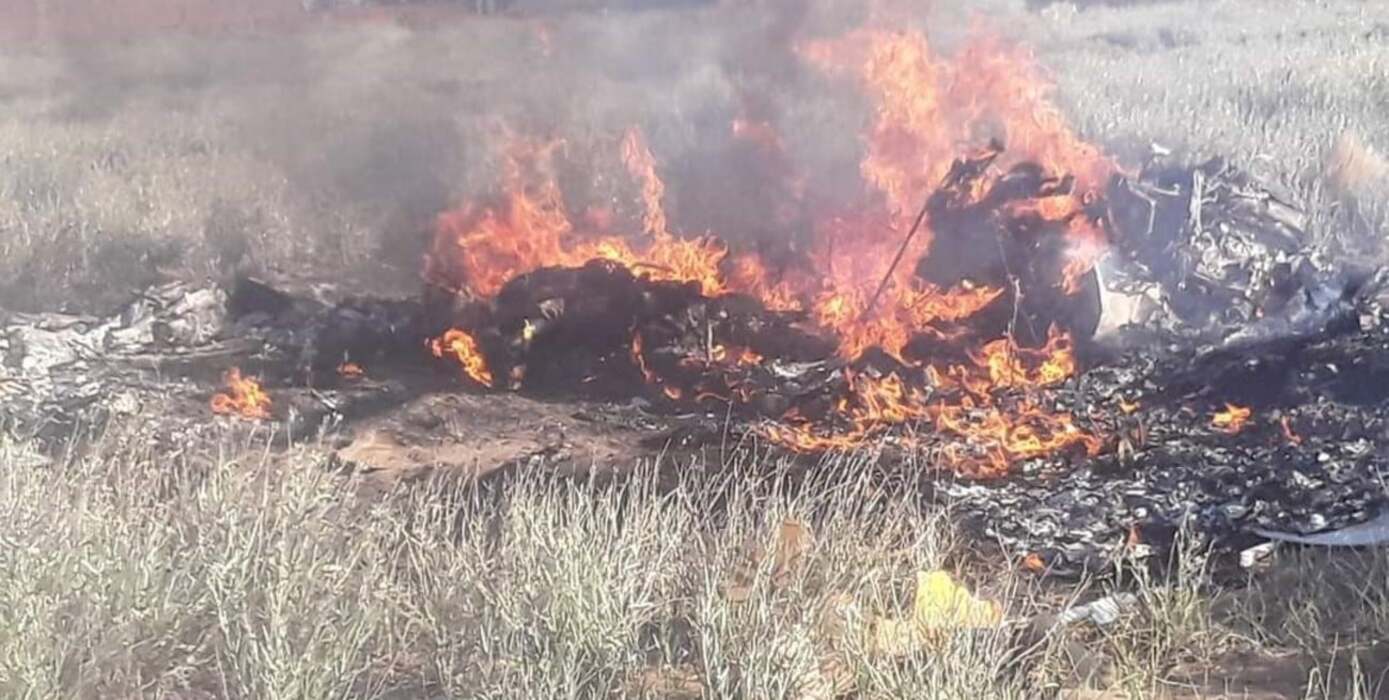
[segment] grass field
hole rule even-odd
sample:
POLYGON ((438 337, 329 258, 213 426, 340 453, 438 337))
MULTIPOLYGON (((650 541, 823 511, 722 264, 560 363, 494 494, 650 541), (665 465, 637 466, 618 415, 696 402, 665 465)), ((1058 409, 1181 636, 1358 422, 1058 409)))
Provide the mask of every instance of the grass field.
POLYGON ((783 464, 647 465, 622 484, 554 483, 539 475, 522 476, 494 501, 440 483, 364 498, 329 472, 313 447, 274 457, 249 457, 190 472, 164 456, 118 450, 44 469, 20 468, 19 446, 4 445, 0 495, 0 691, 7 697, 230 697, 234 698, 463 697, 1033 698, 1056 695, 1097 698, 1216 697, 1379 698, 1389 630, 1389 555, 1382 550, 1353 553, 1284 552, 1273 569, 1224 590, 1208 584, 1199 551, 1177 563, 1172 580, 1120 577, 1106 583, 1044 584, 1012 562, 974 551, 957 537, 948 512, 889 486, 867 454, 830 464, 805 489, 787 489, 783 464), (913 616, 916 574, 940 569, 950 573, 978 597, 1000 602, 1002 620, 913 638, 892 622, 913 616), (1049 619, 1068 604, 1117 590, 1134 592, 1138 604, 1112 626, 1050 628, 1049 619), (681 484, 672 492, 654 487, 656 469, 679 470, 681 484))
MULTIPOLYGON (((1238 585, 1211 585, 1199 549, 1177 562, 1175 579, 1043 584, 1015 563, 966 545, 945 510, 875 476, 888 469, 867 453, 827 465, 818 488, 782 489, 786 469, 745 454, 739 464, 647 465, 622 485, 558 483, 530 474, 487 501, 438 483, 367 497, 326 469, 324 451, 308 445, 284 454, 242 446, 211 465, 133 449, 111 435, 109 447, 37 467, 22 439, 0 441, 0 696, 20 698, 636 697, 889 698, 1160 697, 1389 698, 1389 552, 1282 552, 1272 568, 1238 585), (921 637, 883 637, 914 610, 917 573, 945 569, 976 595, 1002 604, 1002 622, 921 637), (1047 615, 1114 589, 1134 591, 1140 603, 1115 625, 1045 632, 1047 615), (673 493, 654 488, 656 469, 683 474, 673 493)), ((579 16, 543 24, 501 18, 430 28, 361 24, 302 34, 42 46, 16 43, 0 49, 0 307, 105 311, 145 282, 170 277, 221 277, 236 269, 354 279, 369 287, 410 291, 431 217, 462 194, 487 187, 495 169, 486 145, 495 116, 540 127, 563 121, 582 139, 629 120, 653 124, 652 144, 671 161, 700 147, 678 124, 703 118, 701 104, 728 100, 727 67, 709 67, 720 50, 690 15, 654 13, 619 19, 579 16), (580 90, 543 58, 546 44, 584 68, 580 90)), ((1280 183, 1316 216, 1317 235, 1345 239, 1348 249, 1376 251, 1388 224, 1385 167, 1365 149, 1389 150, 1389 22, 1364 2, 1190 1, 1070 12, 1064 4, 1026 15, 1020 3, 985 2, 1005 32, 1029 43, 1058 82, 1057 98, 1082 133, 1132 165, 1154 141, 1194 157, 1222 154, 1280 183), (1325 173, 1337 137, 1359 138, 1352 167, 1325 173)), ((829 144, 814 154, 832 164, 853 153, 853 134, 821 138, 846 118, 814 102, 797 105, 807 129, 789 140, 829 144)), ((948 47, 966 13, 939 6, 928 23, 948 47)))

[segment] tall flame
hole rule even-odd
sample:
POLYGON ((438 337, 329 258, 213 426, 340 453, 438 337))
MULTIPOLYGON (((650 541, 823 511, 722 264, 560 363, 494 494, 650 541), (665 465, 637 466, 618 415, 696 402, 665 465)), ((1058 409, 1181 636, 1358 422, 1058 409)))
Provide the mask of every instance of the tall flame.
POLYGON ((665 185, 656 172, 655 160, 646 144, 642 132, 634 127, 629 129, 625 134, 621 144, 621 157, 631 176, 641 184, 641 197, 645 212, 643 223, 645 231, 648 235, 658 239, 669 236, 663 202, 665 185))
MULTIPOLYGON (((561 142, 510 141, 500 175, 503 194, 489 204, 467 203, 440 216, 424 273, 430 282, 478 296, 492 296, 517 275, 544 266, 578 266, 596 258, 614 261, 649 279, 691 283, 707 296, 736 292, 751 295, 773 310, 799 310, 838 339, 838 356, 851 363, 873 347, 932 378, 927 387, 894 374, 848 376, 849 393, 838 406, 843 427, 827 432, 792 412, 763 432, 775 442, 802 449, 848 447, 891 427, 925 423, 981 446, 976 455, 956 455, 956 461, 978 471, 1001 472, 1012 461, 1076 445, 1092 453, 1100 444, 1069 416, 1051 412, 1030 392, 1065 381, 1077 369, 1070 338, 1053 328, 1043 348, 1023 349, 1007 337, 990 340, 967 352, 969 362, 913 360, 906 349, 913 336, 943 323, 964 322, 1005 295, 1005 289, 966 282, 944 290, 916 277, 917 262, 930 253, 934 235, 928 224, 909 243, 893 267, 912 217, 964 147, 997 136, 1009 145, 998 167, 1029 161, 1074 177, 1074 187, 1031 204, 1029 214, 1065 224, 1070 256, 1057 285, 1075 294, 1104 247, 1104 231, 1085 215, 1085 204, 1115 169, 1112 163, 1074 133, 1050 99, 1050 85, 1029 53, 990 36, 976 35, 951 60, 935 54, 920 31, 863 28, 835 39, 804 43, 795 49, 806 62, 858 83, 875 107, 866 131, 860 173, 871 195, 855 206, 817 220, 801 265, 773 267, 753 253, 734 253, 712 236, 684 237, 671 228, 659 166, 640 129, 627 129, 616 149, 638 195, 641 231, 624 236, 608 214, 574 217, 566 210, 553 159, 561 142)), ((473 338, 457 328, 434 342, 435 355, 454 355, 473 379, 491 386, 491 377, 473 338)), ((732 122, 733 134, 783 162, 781 136, 770 121, 738 118, 732 122)), ((638 335, 632 346, 632 362, 668 397, 691 393, 647 367, 638 335)), ((756 355, 725 348, 721 356, 749 362, 756 355)), ((801 192, 800 179, 796 179, 786 191, 801 192)))
POLYGON ((666 230, 665 215, 659 200, 665 187, 655 172, 654 161, 638 130, 632 129, 623 140, 622 151, 630 171, 640 183, 646 212, 644 223, 648 235, 644 245, 634 247, 626 237, 602 231, 578 231, 565 208, 554 170, 553 153, 560 142, 538 144, 517 142, 507 155, 503 176, 507 194, 498 206, 484 207, 468 204, 439 216, 433 246, 426 260, 425 276, 430 282, 450 287, 460 287, 479 296, 493 296, 510 278, 542 266, 579 266, 595 258, 615 261, 653 279, 697 283, 705 294, 716 295, 726 291, 718 268, 729 251, 713 238, 680 239, 666 230))

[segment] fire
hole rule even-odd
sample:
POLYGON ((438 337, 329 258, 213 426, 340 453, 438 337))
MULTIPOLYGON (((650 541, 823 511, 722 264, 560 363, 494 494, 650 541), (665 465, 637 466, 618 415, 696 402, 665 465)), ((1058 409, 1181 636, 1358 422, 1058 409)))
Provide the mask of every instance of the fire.
MULTIPOLYGON (((1010 337, 987 339, 947 360, 911 356, 910 341, 923 332, 946 341, 960 336, 954 329, 1004 299, 1007 288, 964 281, 946 289, 924 282, 915 272, 936 241, 929 220, 902 246, 925 196, 938 186, 963 146, 997 136, 1009 146, 993 167, 1002 169, 1027 161, 1072 177, 1026 209, 1009 212, 1051 221, 1065 230, 1068 258, 1056 284, 1074 295, 1106 247, 1105 231, 1087 215, 1087 203, 1115 170, 1113 163, 1072 131, 1050 98, 1050 84, 1029 53, 990 36, 976 35, 951 59, 936 54, 920 31, 870 28, 794 47, 802 60, 857 84, 873 106, 859 169, 866 190, 860 203, 816 216, 793 264, 775 264, 752 252, 732 251, 712 235, 690 236, 676 230, 666 212, 667 189, 659 163, 639 129, 626 129, 614 147, 641 214, 625 217, 602 204, 571 216, 558 183, 556 160, 564 141, 529 141, 506 134, 497 194, 489 200, 465 203, 439 216, 424 272, 428 282, 469 296, 489 298, 519 274, 547 266, 576 267, 595 259, 613 260, 646 279, 694 284, 704 295, 747 294, 771 310, 800 312, 837 339, 839 359, 849 366, 876 347, 902 365, 904 374, 850 373, 831 427, 792 412, 762 429, 763 437, 796 450, 848 448, 892 429, 929 425, 938 432, 963 438, 972 450, 951 457, 962 470, 1000 474, 1014 461, 1073 447, 1093 454, 1101 444, 1070 416, 1053 410, 1035 393, 1071 378, 1078 369, 1070 337, 1052 327, 1042 348, 1022 348, 1010 337)), ((778 161, 785 191, 801 195, 804 179, 792 172, 777 125, 757 114, 732 119, 730 135, 778 161)), ((633 337, 629 357, 649 384, 671 399, 712 397, 734 400, 745 394, 740 387, 686 385, 650 367, 639 333, 633 337)), ((456 328, 430 344, 436 355, 454 355, 473 379, 490 386, 493 380, 474 338, 456 328)), ((752 350, 710 341, 701 363, 753 368, 764 360, 752 350)))
POLYGON ((765 120, 753 120, 738 118, 730 122, 731 132, 737 138, 744 139, 757 144, 764 150, 774 153, 780 153, 784 151, 784 147, 781 136, 773 124, 765 120))
POLYGON ((1071 240, 1070 257, 1063 271, 1063 289, 1068 294, 1078 294, 1083 288, 1085 277, 1095 266, 1105 252, 1107 245, 1104 232, 1082 216, 1070 220, 1069 232, 1071 240))
POLYGON ((788 280, 772 281, 772 276, 759 258, 749 255, 741 255, 730 260, 728 278, 730 288, 737 290, 756 290, 757 295, 768 309, 778 311, 798 311, 803 309, 804 305, 799 288, 788 280))
POLYGON ((761 364, 764 358, 753 350, 742 347, 731 347, 720 344, 713 346, 710 360, 719 363, 729 363, 748 366, 761 364))
POLYGON ((621 144, 621 153, 622 159, 632 177, 641 184, 641 197, 645 212, 643 223, 646 233, 652 237, 659 238, 668 236, 667 221, 663 206, 663 200, 665 189, 663 182, 656 173, 654 157, 645 143, 644 138, 639 130, 631 128, 625 134, 621 144))
POLYGON ((365 371, 361 366, 356 363, 348 361, 339 365, 337 371, 340 376, 347 379, 357 379, 365 376, 365 371))
POLYGON ((1232 404, 1226 402, 1224 409, 1213 414, 1211 422, 1212 426, 1232 435, 1241 432, 1252 415, 1252 410, 1248 407, 1244 407, 1232 404))
MULTIPOLYGON (((860 29, 834 40, 807 43, 798 49, 809 61, 833 73, 853 76, 878 100, 877 116, 865 139, 868 150, 861 167, 865 181, 883 193, 890 213, 899 218, 914 211, 921 197, 944 176, 962 143, 979 142, 977 130, 986 125, 1010 147, 999 167, 1006 167, 1022 160, 1036 161, 1052 172, 1069 173, 1075 176, 1075 194, 1048 198, 1047 210, 1036 213, 1050 219, 1068 221, 1074 256, 1063 280, 1067 291, 1074 293, 1105 247, 1104 233, 1082 214, 1086 193, 1098 190, 1115 170, 1114 163, 1075 134, 1051 99, 1052 86, 1028 51, 978 32, 951 61, 934 55, 923 33, 912 30, 860 29)), ((919 245, 918 255, 929 247, 929 237, 919 245)))
POLYGON ((661 382, 660 376, 649 368, 646 361, 644 351, 644 343, 640 334, 634 334, 630 347, 630 355, 635 365, 642 374, 647 383, 655 385, 661 382))
POLYGON ((477 342, 473 336, 463 330, 454 328, 447 331, 441 336, 430 341, 429 347, 434 355, 441 358, 448 356, 458 360, 467 376, 486 387, 492 387, 494 382, 493 375, 487 366, 486 361, 477 342))
POLYGON ((982 394, 995 387, 1038 386, 1050 386, 1059 383, 1074 374, 1076 366, 1070 338, 1054 327, 1050 329, 1047 346, 1036 350, 1017 347, 1012 341, 1006 338, 992 341, 985 345, 981 354, 975 358, 976 364, 988 370, 988 383, 982 387, 976 386, 976 392, 982 394))
MULTIPOLYGON (((426 259, 425 278, 434 284, 466 291, 479 296, 492 296, 517 275, 544 266, 579 266, 597 258, 616 262, 652 279, 697 283, 705 294, 714 295, 726 292, 718 269, 729 251, 713 238, 680 239, 668 232, 660 200, 665 188, 654 170, 654 162, 638 131, 630 130, 624 138, 620 149, 631 174, 639 181, 646 213, 642 222, 648 235, 644 246, 634 246, 627 237, 603 231, 583 231, 575 225, 565 207, 555 174, 554 153, 564 142, 529 143, 518 140, 507 152, 502 173, 506 194, 492 207, 469 204, 442 214, 436 222, 434 244, 426 259)), ((602 223, 606 216, 590 216, 580 223, 602 223)))
POLYGON ((269 396, 262 388, 257 380, 253 378, 243 377, 239 368, 233 367, 226 372, 224 380, 229 392, 215 394, 210 401, 211 410, 218 415, 235 415, 250 419, 270 419, 271 400, 269 396))
POLYGON ((1076 445, 1092 456, 1102 448, 1101 441, 1078 427, 1071 416, 1051 413, 1026 396, 1003 403, 995 399, 998 388, 1047 386, 1063 381, 1074 372, 1075 362, 1069 338, 1054 330, 1046 347, 1038 349, 1018 348, 1006 340, 991 342, 973 366, 949 365, 942 370, 928 365, 932 385, 940 392, 963 391, 966 396, 954 403, 933 400, 927 391, 906 385, 896 373, 879 378, 851 374, 852 395, 841 407, 853 428, 827 435, 807 423, 770 424, 762 431, 769 440, 804 450, 848 449, 888 428, 920 422, 932 425, 937 432, 962 438, 979 454, 950 456, 956 470, 980 476, 1003 474, 1013 461, 1040 456, 1076 445))
POLYGON ((1024 556, 1019 565, 1022 570, 1034 573, 1042 573, 1047 569, 1045 561, 1039 553, 1031 552, 1024 556))
POLYGON ((534 34, 541 56, 548 59, 552 57, 554 48, 554 41, 553 32, 550 26, 542 23, 534 26, 534 34))

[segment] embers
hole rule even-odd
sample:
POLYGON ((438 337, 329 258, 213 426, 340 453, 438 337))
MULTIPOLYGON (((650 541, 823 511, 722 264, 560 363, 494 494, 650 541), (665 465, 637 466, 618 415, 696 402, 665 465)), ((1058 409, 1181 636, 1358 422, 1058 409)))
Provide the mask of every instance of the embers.
POLYGON ((1382 483, 1389 467, 1389 405, 1351 402, 1326 389, 1325 383, 1372 365, 1389 352, 1389 336, 1377 326, 1353 334, 1327 337, 1308 347, 1270 342, 1249 351, 1255 356, 1196 361, 1190 352, 1173 353, 1159 345, 1135 351, 1091 371, 1060 395, 1080 405, 1089 405, 1115 446, 1095 457, 1064 469, 1050 469, 1048 479, 1017 478, 968 489, 952 489, 961 511, 987 533, 1022 553, 1040 550, 1075 565, 1120 553, 1131 525, 1151 523, 1191 528, 1214 540, 1253 528, 1302 533, 1347 527, 1375 516, 1387 503, 1382 483), (1245 386, 1256 373, 1225 382, 1220 378, 1250 364, 1277 366, 1279 380, 1255 391, 1245 386))

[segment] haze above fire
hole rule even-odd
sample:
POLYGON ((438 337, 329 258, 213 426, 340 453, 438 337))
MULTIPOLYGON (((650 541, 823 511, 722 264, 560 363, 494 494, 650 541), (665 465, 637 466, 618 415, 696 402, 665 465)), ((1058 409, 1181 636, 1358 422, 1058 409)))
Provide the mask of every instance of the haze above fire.
MULTIPOLYGON (((86 99, 56 106, 73 119, 91 118, 139 91, 163 91, 171 109, 227 114, 225 125, 282 166, 289 189, 359 206, 377 235, 377 252, 362 262, 393 261, 404 277, 426 253, 428 283, 487 297, 518 275, 543 266, 578 266, 593 258, 613 260, 656 280, 696 281, 705 294, 748 293, 773 310, 798 309, 837 337, 839 359, 851 363, 873 347, 902 362, 911 337, 931 323, 961 321, 1016 290, 971 279, 964 263, 949 283, 921 282, 918 261, 938 244, 929 221, 901 256, 897 252, 923 199, 938 188, 955 160, 1000 139, 1007 147, 992 165, 1000 175, 1021 162, 1040 165, 1037 177, 1076 178, 1053 186, 1054 194, 1010 206, 1005 217, 1064 221, 1075 257, 1061 282, 1072 293, 1102 247, 1103 235, 1080 209, 1113 170, 1106 158, 1074 135, 1048 96, 1049 84, 1024 48, 998 40, 984 23, 940 25, 959 40, 945 52, 928 40, 926 14, 918 3, 792 2, 788 0, 667 13, 488 20, 471 29, 436 33, 388 25, 328 34, 304 33, 302 51, 284 43, 272 53, 255 37, 222 41, 214 51, 158 41, 113 63, 103 48, 71 48, 70 76, 93 86, 86 99), (343 64, 314 62, 314 43, 353 44, 343 64), (441 45, 468 36, 471 61, 430 61, 453 53, 441 45), (221 92, 206 87, 209 75, 241 74, 245 81, 217 80, 221 92), (886 278, 885 294, 868 309, 876 287, 886 278)), ((963 409, 979 409, 990 389, 1054 384, 1075 371, 1068 338, 1034 328, 1035 357, 997 336, 972 340, 967 357, 933 365, 934 383, 963 386, 974 396, 963 409)), ((929 397, 888 374, 856 380, 858 399, 874 406, 856 420, 854 440, 865 437, 884 415, 894 424, 928 418, 963 427, 980 417, 925 409, 929 397)), ((345 254, 300 231, 333 224, 316 220, 269 244, 304 250, 301 259, 345 254)), ((257 245, 225 246, 227 266, 257 265, 257 245)), ((440 341, 435 354, 463 357, 469 345, 458 336, 440 341)), ((1014 428, 1006 416, 991 415, 993 434, 1014 428)), ((1030 430, 1017 442, 1019 455, 1035 454, 1030 430)), ((966 200, 983 195, 990 180, 976 180, 978 192, 956 193, 966 200)))
MULTIPOLYGON (((794 46, 841 34, 864 23, 871 11, 863 2, 766 2, 648 13, 570 14, 452 23, 443 28, 365 23, 318 32, 306 27, 289 41, 272 26, 242 36, 184 39, 175 28, 148 32, 138 46, 85 42, 63 45, 66 60, 45 115, 92 123, 153 110, 215 117, 207 140, 221 150, 242 147, 280 166, 263 171, 265 197, 283 187, 285 230, 255 241, 255 232, 211 230, 209 236, 254 239, 213 245, 223 265, 259 267, 272 256, 350 256, 367 265, 387 260, 409 281, 436 213, 493 189, 507 145, 497 132, 503 123, 516 134, 561 139, 567 144, 560 180, 566 196, 587 201, 618 197, 629 215, 638 211, 610 145, 630 127, 639 127, 661 164, 673 228, 686 232, 717 231, 726 238, 799 242, 815 213, 795 209, 794 194, 833 210, 861 197, 861 132, 872 116, 852 81, 830 77, 795 54, 794 46), (729 125, 740 118, 752 130, 761 122, 777 123, 785 160, 780 166, 752 157, 729 125), (798 171, 800 193, 785 190, 776 167, 798 171), (311 202, 335 202, 341 217, 324 217, 311 202), (370 251, 357 246, 355 238, 370 239, 370 251), (297 217, 295 201, 310 202, 297 217)), ((927 9, 922 3, 905 3, 889 23, 896 28, 922 28, 954 45, 966 32, 966 10, 957 2, 927 9)), ((970 140, 980 143, 1002 132, 981 122, 970 140)))
MULTIPOLYGON (((736 96, 733 115, 711 141, 745 167, 724 176, 742 191, 773 193, 777 202, 758 206, 736 197, 708 209, 757 224, 682 233, 666 210, 672 197, 664 173, 681 171, 681 157, 657 155, 640 124, 577 145, 551 131, 528 135, 503 122, 496 132, 505 152, 495 171, 496 187, 441 215, 424 265, 427 283, 471 301, 508 293, 529 295, 527 273, 548 268, 578 268, 595 259, 612 262, 651 282, 685 283, 707 298, 731 292, 752 296, 768 310, 800 312, 817 328, 835 334, 840 361, 857 363, 872 349, 926 372, 912 382, 890 367, 844 368, 849 389, 834 409, 853 426, 827 435, 793 405, 766 436, 798 450, 850 447, 894 425, 931 419, 937 428, 981 439, 990 467, 969 470, 998 471, 1010 461, 1083 442, 1092 453, 1099 442, 1030 400, 1004 410, 993 406, 993 391, 1038 389, 1062 381, 1076 371, 1067 332, 1033 327, 1027 342, 1046 346, 1031 352, 1016 344, 1012 325, 971 327, 973 317, 1002 299, 1015 308, 1048 291, 1023 288, 1009 266, 1032 266, 1059 233, 1064 256, 1052 272, 1029 276, 1074 296, 1107 242, 1095 213, 1085 211, 1114 170, 1112 162, 1075 136, 1048 97, 1049 86, 1026 52, 979 32, 949 58, 933 51, 923 32, 899 26, 898 19, 874 9, 856 25, 829 36, 804 37, 786 27, 806 15, 771 14, 759 51, 780 57, 777 73, 808 85, 819 72, 823 95, 848 84, 867 116, 859 129, 861 183, 820 197, 781 134, 795 123, 775 104, 745 91, 736 96), (910 353, 907 347, 922 336, 962 347, 939 355, 910 353), (948 282, 935 278, 926 259, 945 254, 948 282), (626 175, 605 180, 604 156, 618 159, 626 175), (564 178, 566 164, 589 174, 588 181, 564 178), (953 239, 935 240, 936 224, 950 228, 953 239)), ((478 328, 456 328, 432 344, 437 356, 449 348, 473 379, 490 386, 488 339, 473 338, 478 328)), ((638 318, 633 318, 630 356, 647 380, 673 401, 693 394, 732 402, 740 387, 680 387, 648 368, 638 318)), ((523 318, 519 346, 523 355, 572 299, 537 299, 540 316, 523 318)), ((526 386, 527 360, 510 364, 508 387, 526 386)))

